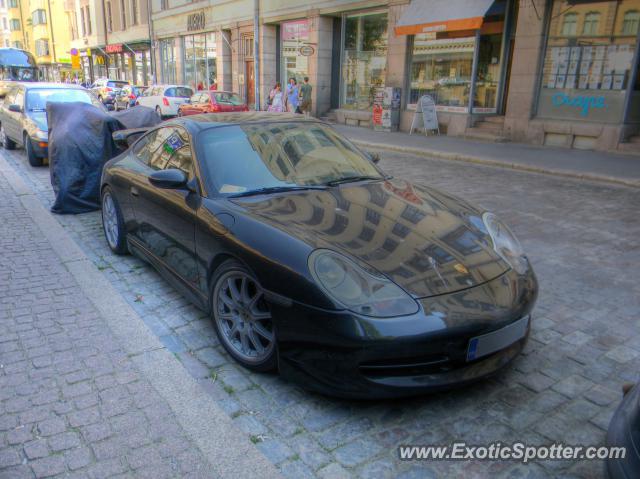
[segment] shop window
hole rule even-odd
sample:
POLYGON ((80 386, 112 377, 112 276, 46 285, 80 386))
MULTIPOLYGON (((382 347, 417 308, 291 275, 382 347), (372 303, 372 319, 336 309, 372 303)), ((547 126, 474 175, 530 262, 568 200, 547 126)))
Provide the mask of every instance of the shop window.
POLYGON ((208 90, 213 86, 217 89, 216 42, 215 32, 210 32, 201 34, 187 36, 183 38, 184 56, 184 83, 190 86, 194 91, 201 90, 208 90))
POLYGON ((295 78, 300 84, 304 77, 308 75, 308 57, 300 54, 300 48, 307 44, 309 40, 309 27, 308 20, 298 20, 282 23, 281 26, 281 37, 282 75, 283 83, 287 82, 290 78, 295 78))
POLYGON ((636 10, 632 10, 625 13, 623 22, 622 33, 624 35, 637 35, 639 29, 640 23, 640 11, 636 10))
POLYGON ((419 34, 414 36, 410 72, 409 98, 408 103, 416 104, 421 96, 427 94, 433 97, 440 110, 457 111, 467 111, 473 60, 475 37, 468 37, 448 39, 432 39, 426 34, 419 34))
POLYGON ((594 12, 590 12, 586 14, 583 26, 583 35, 598 35, 598 29, 600 18, 600 13, 594 12))
POLYGON ((577 32, 577 19, 578 15, 575 13, 568 13, 564 15, 562 27, 562 34, 566 36, 575 36, 577 32))
POLYGON ((344 36, 342 74, 342 93, 341 104, 342 108, 368 110, 372 107, 377 88, 384 86, 386 77, 388 32, 387 31, 388 22, 386 13, 366 13, 362 14, 351 15, 344 17, 344 36))
POLYGON ((176 43, 175 38, 166 38, 159 41, 160 53, 160 64, 162 76, 162 81, 166 84, 176 84, 176 43))
MULTIPOLYGON (((640 11, 640 0, 626 0, 618 2, 600 2, 581 6, 569 0, 553 0, 548 40, 546 46, 542 82, 538 101, 537 116, 544 118, 593 121, 601 123, 619 123, 622 119, 627 91, 632 87, 631 74, 636 42, 636 37, 624 32, 631 27, 632 20, 623 13, 640 11), (567 26, 567 18, 570 14, 575 21, 579 16, 585 16, 581 35, 576 35, 575 28, 567 26), (606 22, 599 19, 613 19, 606 22)), ((569 25, 577 23, 570 19, 569 25)))

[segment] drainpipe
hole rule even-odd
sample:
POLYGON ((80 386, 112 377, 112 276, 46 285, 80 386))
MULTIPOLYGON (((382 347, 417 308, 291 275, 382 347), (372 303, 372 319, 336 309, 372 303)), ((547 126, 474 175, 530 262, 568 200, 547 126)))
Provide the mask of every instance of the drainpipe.
POLYGON ((254 0, 254 43, 253 47, 254 57, 254 86, 255 108, 256 112, 260 110, 260 91, 259 68, 259 0, 254 0))
POLYGON ((156 68, 154 46, 154 36, 152 20, 152 5, 151 0, 147 0, 148 20, 148 26, 150 42, 150 55, 151 77, 151 84, 156 84, 156 68))
MULTIPOLYGON (((105 2, 104 0, 100 3, 102 3, 103 19, 104 34, 105 42, 105 49, 108 42, 108 32, 107 28, 106 9, 105 2)), ((108 79, 109 75, 109 68, 110 60, 105 51, 105 60, 106 76, 108 79)))
POLYGON ((48 12, 48 20, 51 38, 52 49, 53 55, 53 63, 57 63, 57 59, 55 45, 55 39, 52 25, 51 8, 51 4, 50 0, 47 0, 48 12))

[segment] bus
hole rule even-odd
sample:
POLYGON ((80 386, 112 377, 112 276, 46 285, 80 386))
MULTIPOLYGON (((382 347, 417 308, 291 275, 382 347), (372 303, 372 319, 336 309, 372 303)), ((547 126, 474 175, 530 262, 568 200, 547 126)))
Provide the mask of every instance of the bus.
POLYGON ((39 80, 39 74, 36 62, 34 56, 29 52, 24 50, 13 48, 0 48, 0 98, 4 97, 11 86, 12 82, 19 81, 25 82, 30 81, 34 82, 39 80))

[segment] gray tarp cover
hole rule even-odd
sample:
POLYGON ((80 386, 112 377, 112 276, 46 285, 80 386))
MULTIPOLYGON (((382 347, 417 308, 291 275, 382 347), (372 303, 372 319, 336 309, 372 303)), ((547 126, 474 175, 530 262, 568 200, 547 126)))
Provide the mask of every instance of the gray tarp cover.
POLYGON ((114 131, 133 128, 152 127, 161 121, 152 109, 140 106, 121 112, 109 114, 90 104, 78 102, 67 103, 49 102, 47 106, 47 118, 49 130, 49 162, 51 181, 56 197, 51 211, 58 214, 79 213, 97 210, 100 206, 100 181, 103 167, 106 162, 122 152, 116 145, 111 135, 114 131))

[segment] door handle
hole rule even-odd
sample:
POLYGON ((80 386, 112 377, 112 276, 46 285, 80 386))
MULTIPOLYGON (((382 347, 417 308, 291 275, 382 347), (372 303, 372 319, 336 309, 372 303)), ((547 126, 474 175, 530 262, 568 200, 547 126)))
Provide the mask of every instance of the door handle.
POLYGON ((133 186, 130 189, 131 194, 134 196, 139 196, 139 192, 137 188, 133 186))

